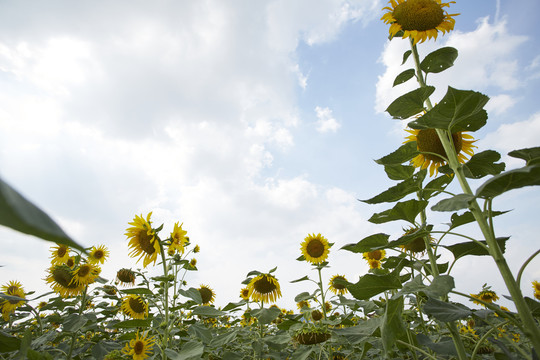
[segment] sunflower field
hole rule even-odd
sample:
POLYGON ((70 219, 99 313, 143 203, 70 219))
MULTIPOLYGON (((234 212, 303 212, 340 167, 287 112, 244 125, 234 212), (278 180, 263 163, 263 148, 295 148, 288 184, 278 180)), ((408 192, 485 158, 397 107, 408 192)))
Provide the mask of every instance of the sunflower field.
POLYGON ((423 43, 453 30, 456 14, 448 13, 452 4, 436 0, 390 0, 381 19, 388 25, 391 41, 408 41, 411 48, 402 55, 403 71, 395 79, 394 86, 416 80, 418 88, 401 96, 388 105, 387 113, 395 119, 407 121, 409 137, 394 152, 376 159, 394 185, 362 202, 369 204, 389 203, 387 210, 373 214, 369 221, 382 227, 389 222, 406 223, 402 236, 394 240, 382 230, 352 244, 340 244, 339 249, 357 254, 358 261, 368 263, 370 270, 354 280, 339 274, 329 274, 328 256, 335 245, 322 234, 308 234, 299 244, 298 261, 305 262, 306 274, 291 283, 309 282, 313 290, 295 294, 296 310, 282 309, 273 304, 282 296, 277 269, 252 269, 238 287, 239 296, 223 307, 214 306, 215 292, 209 285, 190 286, 189 273, 198 270, 194 255, 202 249, 190 240, 182 223, 176 222, 171 233, 163 234, 164 225, 154 226, 151 213, 134 216, 125 233, 129 254, 141 268, 120 268, 116 274, 102 274, 101 265, 112 260, 108 248, 99 244, 87 249, 79 245, 43 212, 0 179, 0 224, 51 242, 50 265, 44 278, 52 290, 44 295, 28 291, 16 280, 3 281, 0 288, 0 359, 179 359, 296 359, 538 359, 540 351, 540 282, 521 284, 522 275, 540 250, 533 250, 516 275, 511 272, 504 255, 508 237, 497 236, 493 219, 506 213, 495 209, 496 197, 510 190, 540 184, 540 147, 513 150, 509 155, 523 161, 522 167, 506 171, 499 152, 477 148, 473 134, 487 124, 486 94, 448 87, 446 94, 433 105, 430 97, 436 89, 427 82, 427 76, 451 69, 458 56, 458 49, 444 46, 422 57, 418 49, 423 43), (497 266, 516 311, 498 305, 499 295, 487 284, 474 295, 456 290, 452 270, 459 259, 476 256, 491 257, 497 266), (428 209, 448 215, 448 224, 435 226, 428 221, 428 209), (483 236, 479 239, 459 230, 465 224, 475 224, 483 236), (441 253, 452 254, 453 262, 441 262, 441 253), (484 181, 475 189, 471 188, 470 179, 484 181), (451 237, 461 240, 448 246, 444 239, 451 237), (322 272, 332 277, 329 283, 323 282, 322 272), (473 310, 471 303, 482 307, 473 310))

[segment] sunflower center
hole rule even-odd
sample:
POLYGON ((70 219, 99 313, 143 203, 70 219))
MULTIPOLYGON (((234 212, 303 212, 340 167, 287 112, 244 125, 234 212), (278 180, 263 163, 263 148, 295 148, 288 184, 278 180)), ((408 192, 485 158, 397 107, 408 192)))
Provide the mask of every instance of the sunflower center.
POLYGON ((134 282, 135 278, 135 276, 131 270, 127 269, 122 269, 117 272, 117 276, 119 280, 125 283, 129 283, 134 282))
POLYGON ((426 250, 425 240, 421 237, 419 237, 414 239, 409 243, 405 245, 404 246, 405 249, 411 252, 416 253, 420 253, 426 250))
POLYGON ((146 311, 144 304, 141 299, 137 298, 129 298, 129 306, 134 313, 140 314, 145 313, 145 309, 146 311))
POLYGON ((73 276, 72 275, 69 271, 63 268, 55 268, 52 272, 52 274, 54 281, 60 285, 65 288, 75 288, 77 287, 76 283, 72 283, 73 276))
POLYGON ((369 258, 371 258, 373 260, 380 261, 383 257, 383 252, 380 250, 375 250, 370 252, 369 253, 369 258))
POLYGON ((18 287, 13 285, 8 287, 6 292, 9 296, 10 295, 16 294, 15 293, 18 289, 18 287))
POLYGON ((316 258, 321 257, 324 253, 325 248, 323 243, 319 240, 317 239, 313 239, 308 243, 306 248, 307 252, 311 257, 316 258))
POLYGON ((100 259, 104 257, 104 252, 101 250, 96 250, 94 253, 93 257, 96 259, 100 259))
MULTIPOLYGON (((424 154, 425 158, 432 161, 440 162, 443 159, 440 157, 446 157, 446 153, 437 133, 435 129, 424 129, 420 130, 416 136, 417 146, 418 150, 422 152, 426 152, 438 154, 439 156, 431 154, 424 154)), ((462 149, 462 138, 461 133, 453 133, 452 138, 453 144, 457 155, 462 149)))
POLYGON ((74 259, 71 258, 66 261, 66 265, 71 268, 75 265, 74 259))
POLYGON ((137 340, 133 348, 135 354, 137 355, 141 355, 143 353, 144 349, 144 342, 139 340, 138 342, 137 340))
POLYGON ((255 282, 253 286, 256 291, 261 294, 267 294, 272 292, 276 289, 276 285, 265 276, 260 279, 256 281, 255 282))
POLYGON ((154 237, 148 234, 146 230, 141 230, 138 235, 138 239, 140 247, 145 252, 150 255, 154 253, 155 249, 153 245, 153 241, 154 237))
POLYGON ((209 303, 212 299, 212 296, 213 294, 211 290, 207 288, 203 287, 199 289, 200 296, 201 294, 202 303, 205 304, 209 303))
POLYGON ((246 290, 242 290, 242 295, 243 297, 247 297, 249 294, 249 290, 245 289, 246 290))
POLYGON ((339 283, 336 283, 336 280, 342 281, 346 281, 346 279, 342 277, 337 277, 333 279, 332 285, 335 289, 340 290, 345 289, 345 286, 339 283))
POLYGON ((412 30, 423 31, 434 29, 442 23, 444 19, 444 12, 440 4, 433 0, 406 0, 396 6, 393 12, 393 16, 396 20, 403 30, 414 31, 412 30))
POLYGON ((62 246, 60 246, 57 251, 57 256, 61 258, 61 257, 65 257, 63 256, 65 255, 67 251, 66 247, 62 246))
POLYGON ((83 277, 87 276, 90 272, 90 267, 87 265, 82 265, 79 269, 78 273, 77 273, 79 277, 83 277))

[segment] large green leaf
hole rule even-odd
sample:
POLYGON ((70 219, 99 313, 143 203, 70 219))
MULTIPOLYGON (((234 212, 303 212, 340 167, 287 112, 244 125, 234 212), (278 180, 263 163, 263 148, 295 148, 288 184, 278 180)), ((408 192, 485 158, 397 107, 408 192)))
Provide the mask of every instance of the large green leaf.
MULTIPOLYGON (((467 211, 460 215, 456 213, 452 214, 451 219, 450 227, 449 231, 459 226, 475 221, 474 215, 469 211, 467 211)), ((493 217, 501 215, 506 213, 509 211, 492 211, 490 215, 493 217)), ((486 212, 485 216, 489 215, 486 212)))
POLYGON ((355 244, 348 244, 342 247, 341 249, 353 252, 354 253, 362 253, 371 251, 374 249, 382 247, 388 244, 389 235, 381 233, 371 235, 361 240, 355 244))
POLYGON ((449 183, 453 180, 453 177, 445 175, 443 175, 434 179, 427 184, 425 186, 421 191, 421 197, 425 200, 427 200, 434 196, 438 195, 441 191, 445 189, 449 183))
POLYGON ((426 73, 438 73, 443 71, 448 68, 453 66, 455 61, 458 56, 458 52, 455 48, 451 47, 444 47, 434 51, 426 56, 422 62, 421 61, 420 68, 426 73))
MULTIPOLYGON (((470 255, 477 256, 484 256, 489 255, 489 252, 482 246, 477 243, 478 242, 468 241, 468 242, 453 244, 455 245, 440 245, 447 249, 447 250, 451 251, 455 258, 458 259, 464 256, 470 255)), ((497 243, 504 254, 505 250, 506 241, 508 241, 509 237, 502 237, 496 239, 497 243)), ((482 245, 487 245, 486 241, 479 241, 482 245)))
POLYGON ((436 342, 431 341, 431 339, 426 335, 422 333, 417 333, 417 340, 419 344, 427 347, 436 353, 440 355, 447 355, 454 356, 456 359, 458 356, 453 340, 449 337, 444 337, 436 342))
POLYGON ((152 319, 153 318, 150 318, 146 319, 132 319, 118 322, 118 323, 112 325, 113 328, 138 328, 140 327, 145 328, 150 327, 152 319))
POLYGON ((415 70, 413 69, 407 69, 398 75, 395 79, 393 85, 393 87, 397 85, 401 84, 409 80, 413 77, 415 76, 415 70))
POLYGON ((425 285, 422 281, 422 275, 417 275, 414 279, 404 284, 402 289, 400 290, 399 294, 406 294, 422 292, 429 296, 434 298, 438 298, 447 295, 455 286, 454 279, 449 275, 442 275, 436 276, 433 280, 431 284, 425 285))
POLYGON ((394 165, 401 164, 406 161, 410 160, 419 154, 416 141, 408 142, 402 145, 396 150, 390 154, 383 157, 374 161, 378 164, 383 165, 394 165))
POLYGON ((235 339, 238 333, 238 329, 233 329, 226 333, 225 333, 213 338, 210 344, 213 347, 219 347, 231 342, 235 339))
POLYGON ((459 194, 450 198, 444 199, 440 201, 430 209, 434 211, 442 211, 440 212, 449 211, 455 211, 469 208, 469 204, 476 198, 472 195, 468 194, 459 194))
POLYGON ((64 321, 63 322, 63 330, 66 331, 70 332, 74 332, 80 329, 87 323, 88 319, 75 313, 68 315, 64 321))
POLYGON ((276 319, 281 312, 280 308, 272 307, 271 308, 267 308, 255 309, 251 311, 252 316, 256 317, 259 321, 259 322, 263 324, 267 324, 271 322, 276 319))
POLYGON ((189 334, 198 338, 205 344, 207 344, 211 341, 213 337, 212 333, 208 328, 203 325, 198 323, 194 323, 188 328, 188 332, 189 334))
POLYGON ((413 90, 399 97, 390 104, 386 110, 394 119, 407 119, 411 117, 424 111, 424 103, 427 98, 434 92, 435 88, 431 86, 427 86, 413 90))
POLYGON ((451 303, 438 300, 430 297, 424 306, 424 312, 443 322, 449 322, 461 319, 464 319, 471 315, 472 315, 472 310, 468 308, 464 305, 456 303, 451 303))
POLYGON ((133 288, 131 289, 126 289, 120 290, 121 293, 126 294, 146 295, 153 295, 153 292, 147 288, 133 288))
POLYGON ((206 316, 211 317, 215 317, 224 315, 225 313, 222 311, 210 306, 198 306, 193 310, 192 314, 195 315, 206 316))
POLYGON ((369 204, 375 204, 385 202, 394 202, 399 200, 408 195, 417 191, 421 189, 422 183, 426 175, 426 170, 421 170, 415 174, 411 177, 384 191, 378 195, 370 199, 364 200, 360 200, 369 204))
POLYGON ((531 165, 538 164, 540 161, 540 147, 535 147, 533 148, 528 148, 517 150, 511 151, 508 155, 513 157, 522 159, 526 161, 526 166, 531 165))
POLYGON ((398 202, 393 208, 379 213, 374 214, 368 221, 373 223, 378 224, 399 220, 404 220, 410 223, 414 224, 416 216, 423 210, 425 209, 428 203, 427 201, 420 201, 413 199, 406 201, 402 202, 398 202))
POLYGON ((392 180, 397 180, 395 181, 404 180, 410 178, 413 174, 415 170, 415 167, 410 165, 392 164, 388 165, 384 165, 384 169, 388 177, 392 180))
POLYGON ((13 188, 0 178, 0 224, 26 234, 32 235, 43 239, 49 241, 64 245, 84 251, 84 247, 78 244, 72 239, 44 212, 25 198, 13 188))
POLYGON ((527 186, 540 185, 540 164, 524 167, 504 172, 494 176, 482 184, 476 191, 476 196, 482 198, 493 198, 505 192, 515 189, 527 186))
POLYGON ((478 92, 463 90, 459 90, 449 87, 447 93, 440 102, 424 115, 416 120, 409 123, 409 127, 416 129, 436 128, 448 130, 452 133, 464 131, 476 131, 485 125, 487 120, 487 112, 482 108, 490 98, 478 92))
POLYGON ((195 341, 189 341, 181 346, 181 350, 177 353, 169 352, 166 354, 173 360, 181 360, 196 359, 200 359, 200 358, 204 351, 204 346, 202 343, 195 341))
POLYGON ((495 151, 491 150, 487 150, 473 155, 467 163, 463 165, 464 173, 466 177, 474 179, 478 179, 483 177, 487 175, 496 175, 504 171, 505 167, 505 163, 496 163, 496 161, 499 161, 501 157, 499 153, 495 151))
POLYGON ((404 299, 402 295, 395 299, 388 299, 386 303, 385 313, 384 313, 380 328, 381 330, 381 339, 383 343, 383 347, 386 354, 390 352, 395 344, 396 340, 400 340, 407 341, 406 331, 401 319, 403 309, 404 299))
POLYGON ((2 331, 0 331, 0 353, 2 353, 14 351, 19 349, 21 342, 22 341, 18 338, 2 331))
POLYGON ((379 275, 367 274, 362 276, 358 282, 354 284, 350 284, 347 288, 352 295, 357 299, 362 300, 366 300, 376 295, 388 290, 397 289, 401 288, 401 283, 398 277, 390 274, 384 275, 379 275))
POLYGON ((186 290, 180 289, 177 293, 185 297, 190 298, 193 300, 198 304, 202 304, 202 298, 198 289, 194 288, 190 288, 186 290))

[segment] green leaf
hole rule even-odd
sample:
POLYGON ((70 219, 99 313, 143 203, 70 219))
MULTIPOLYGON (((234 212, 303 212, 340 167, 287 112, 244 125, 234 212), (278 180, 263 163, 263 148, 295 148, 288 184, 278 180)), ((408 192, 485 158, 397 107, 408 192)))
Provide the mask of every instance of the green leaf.
POLYGON ((270 307, 272 308, 267 308, 255 309, 251 311, 252 316, 256 317, 259 321, 260 323, 264 324, 268 324, 277 318, 281 311, 280 309, 275 307, 270 307))
POLYGON ((210 344, 210 346, 215 347, 219 347, 232 342, 236 337, 238 332, 237 328, 232 330, 226 333, 213 338, 210 344))
POLYGON ((305 276, 303 277, 289 282, 291 283, 295 283, 303 281, 309 280, 309 277, 307 276, 305 276))
POLYGON ((204 326, 199 324, 200 323, 194 323, 188 328, 188 332, 189 334, 198 338, 204 343, 207 344, 211 341, 213 337, 212 333, 209 329, 204 326))
POLYGON ((377 234, 371 235, 361 240, 355 244, 349 244, 342 247, 341 249, 353 252, 354 253, 362 253, 371 251, 376 248, 382 247, 388 244, 388 239, 390 236, 386 234, 379 233, 377 234))
POLYGON ((417 149, 417 145, 415 141, 411 142, 408 142, 402 145, 395 151, 390 154, 383 157, 374 161, 378 164, 383 165, 398 165, 410 160, 419 154, 417 149))
POLYGON ((403 65, 411 54, 412 52, 412 50, 408 50, 404 52, 403 57, 402 64, 400 65, 403 65))
POLYGON ((449 211, 454 211, 469 208, 470 203, 475 199, 475 196, 468 194, 459 194, 450 198, 444 199, 440 201, 430 209, 434 211, 442 211, 440 212, 449 211))
POLYGON ((402 294, 406 294, 422 292, 431 297, 436 298, 444 296, 448 294, 455 286, 453 277, 446 275, 440 275, 435 277, 430 285, 426 286, 422 281, 422 275, 418 275, 412 280, 404 284, 402 290, 398 293, 402 294))
POLYGON ((20 339, 16 337, 2 331, 0 331, 0 353, 15 351, 19 349, 21 341, 20 339))
POLYGON ((228 351, 223 354, 223 360, 242 360, 244 356, 228 351))
POLYGON ((243 301, 239 301, 241 302, 234 303, 230 302, 224 307, 223 307, 222 311, 228 311, 236 309, 239 307, 243 306, 246 303, 243 301))
POLYGON ((420 201, 412 199, 407 201, 402 202, 398 202, 393 208, 379 213, 374 214, 368 221, 373 223, 378 224, 399 220, 404 220, 414 224, 416 216, 423 210, 425 209, 428 203, 427 201, 420 201))
POLYGON ((202 304, 202 298, 198 289, 194 288, 190 288, 186 290, 180 289, 179 291, 178 289, 178 294, 191 299, 195 301, 198 304, 202 304))
POLYGON ((420 228, 415 231, 415 232, 408 234, 402 236, 396 240, 390 242, 383 248, 392 248, 401 245, 407 244, 416 239, 417 238, 422 237, 429 236, 433 226, 431 225, 427 225, 426 228, 420 228))
POLYGON ((401 288, 401 283, 398 277, 390 274, 386 275, 379 275, 367 274, 362 276, 358 282, 354 284, 350 284, 347 288, 352 295, 357 299, 362 300, 366 300, 378 294, 387 290, 397 289, 401 288))
POLYGON ((395 299, 388 299, 386 303, 385 313, 384 313, 380 328, 381 330, 381 338, 383 345, 385 354, 388 354, 392 349, 397 339, 407 341, 405 328, 402 322, 401 317, 403 309, 404 300, 403 295, 395 299))
POLYGON ((525 160, 527 166, 532 165, 538 164, 540 159, 540 147, 536 147, 532 148, 528 148, 517 150, 511 151, 511 152, 507 154, 515 158, 519 158, 525 160))
POLYGON ((392 180, 404 180, 410 178, 413 174, 415 170, 415 167, 410 165, 392 164, 390 165, 386 165, 385 164, 384 169, 388 177, 392 180))
POLYGON ((426 335, 422 333, 416 334, 418 343, 423 346, 427 347, 436 353, 440 355, 448 355, 453 356, 457 358, 458 356, 454 343, 452 339, 448 337, 444 337, 435 343, 426 335))
POLYGON ((299 294, 294 298, 294 301, 298 303, 299 302, 310 299, 313 297, 310 293, 306 292, 303 292, 299 294))
POLYGON ((449 176, 444 175, 439 177, 438 177, 428 183, 421 192, 421 195, 424 200, 427 200, 434 196, 438 195, 441 191, 445 189, 449 183, 454 179, 449 176))
POLYGON ((424 312, 443 322, 449 322, 457 320, 466 318, 472 315, 472 310, 461 304, 446 302, 435 299, 430 297, 424 306, 424 312))
POLYGON ((418 172, 411 177, 384 191, 378 195, 370 199, 366 200, 360 200, 369 204, 375 204, 385 202, 394 202, 399 200, 408 195, 417 191, 421 189, 422 183, 426 175, 426 171, 424 170, 418 172))
POLYGON ((306 346, 302 347, 298 347, 291 356, 291 360, 307 360, 313 351, 313 348, 311 347, 306 346))
POLYGON ((411 117, 424 111, 424 103, 427 98, 434 92, 435 88, 432 86, 425 86, 427 87, 422 87, 409 92, 399 97, 390 104, 386 110, 394 119, 407 119, 411 117))
POLYGON ((153 295, 153 292, 150 290, 146 288, 134 288, 130 289, 126 289, 120 290, 121 293, 126 294, 145 295, 153 295))
POLYGON ((489 179, 478 188, 476 192, 476 196, 482 198, 493 198, 505 192, 515 189, 527 186, 540 185, 540 165, 532 165, 504 172, 489 179))
POLYGON ((83 316, 74 313, 69 315, 68 315, 66 319, 63 321, 63 330, 69 332, 74 332, 80 329, 86 324, 88 320, 83 316))
POLYGON ((149 318, 145 319, 133 319, 129 320, 121 321, 111 326, 114 328, 137 328, 139 327, 146 328, 150 327, 152 320, 152 318, 149 318))
MULTIPOLYGON (((451 230, 457 227, 465 224, 470 223, 475 221, 474 215, 469 211, 467 211, 460 215, 456 213, 452 214, 451 218, 451 222, 449 230, 451 230)), ((506 213, 509 211, 492 211, 491 214, 492 217, 498 216, 506 213)), ((484 216, 487 216, 487 213, 485 213, 484 216)))
POLYGON ((169 357, 174 360, 182 360, 195 359, 200 359, 200 358, 204 351, 204 346, 202 343, 195 341, 189 341, 181 346, 181 350, 173 357, 168 354, 169 357))
POLYGON ((426 73, 438 73, 443 71, 453 66, 455 61, 458 56, 458 52, 455 48, 451 47, 443 47, 428 54, 420 64, 420 68, 426 73))
MULTIPOLYGON (((456 260, 464 256, 470 255, 477 256, 484 256, 489 255, 489 252, 483 247, 476 242, 470 241, 469 242, 459 243, 452 245, 440 245, 451 251, 454 256, 456 260)), ((496 240, 503 253, 505 252, 505 248, 506 242, 510 237, 502 237, 500 238, 496 238, 496 240)), ((486 241, 478 241, 482 244, 487 245, 486 241)))
POLYGON ((399 74, 395 79, 394 84, 393 82, 393 87, 400 84, 405 82, 409 80, 413 77, 415 76, 415 70, 413 69, 407 69, 399 74))
POLYGON ((448 86, 448 91, 441 101, 425 114, 416 120, 409 123, 409 127, 416 129, 436 128, 441 129, 448 130, 452 133, 464 131, 476 131, 485 125, 488 117, 487 112, 482 108, 490 98, 478 92, 463 90, 458 90, 448 86))
POLYGON ((530 310, 531 314, 535 317, 540 318, 540 302, 528 297, 525 297, 524 299, 530 310))
POLYGON ((469 161, 465 164, 463 166, 464 173, 467 178, 478 179, 483 177, 487 175, 496 175, 504 171, 505 167, 505 163, 494 163, 499 160, 500 160, 501 156, 498 152, 491 150, 487 150, 473 155, 469 161))
POLYGON ((211 317, 215 317, 224 315, 225 313, 222 311, 210 306, 198 306, 193 310, 192 314, 195 315, 206 316, 211 317))
POLYGON ((66 245, 80 250, 86 252, 83 246, 79 245, 72 239, 44 212, 25 198, 13 188, 0 178, 0 224, 20 232, 38 237, 48 241, 66 245))

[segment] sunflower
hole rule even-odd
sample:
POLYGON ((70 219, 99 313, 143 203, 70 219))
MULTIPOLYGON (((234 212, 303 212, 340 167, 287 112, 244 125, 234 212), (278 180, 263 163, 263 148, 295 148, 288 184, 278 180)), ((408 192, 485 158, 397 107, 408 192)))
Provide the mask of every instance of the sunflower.
POLYGON ((329 284, 330 288, 329 288, 334 294, 339 295, 344 295, 348 291, 346 287, 347 286, 342 283, 347 282, 347 279, 342 275, 334 275, 330 280, 329 284))
POLYGON ((187 231, 182 230, 182 224, 178 225, 178 222, 174 224, 173 232, 170 234, 171 242, 169 246, 169 251, 173 250, 178 252, 182 254, 184 253, 184 248, 187 242, 186 237, 187 231))
POLYGON ((196 264, 197 264, 197 260, 196 258, 192 258, 190 261, 189 265, 193 268, 195 268, 196 264))
POLYGON ((137 332, 135 339, 130 340, 129 344, 127 344, 122 350, 123 353, 127 355, 133 355, 132 360, 143 360, 149 357, 149 353, 150 354, 155 343, 155 337, 147 337, 149 333, 144 333, 142 337, 139 337, 139 332, 137 332))
POLYGON ((76 258, 72 256, 66 260, 65 265, 72 269, 75 267, 76 263, 76 258))
POLYGON ((211 288, 209 286, 205 285, 201 285, 198 290, 200 294, 202 301, 202 305, 207 305, 213 303, 215 299, 215 294, 211 288))
POLYGON ((477 294, 470 294, 472 297, 482 301, 473 300, 473 303, 485 306, 484 302, 486 303, 490 303, 490 304, 499 299, 499 297, 494 291, 490 290, 490 287, 485 287, 485 285, 481 292, 477 294))
POLYGON ((370 267, 370 269, 380 269, 381 267, 381 261, 373 259, 368 259, 368 263, 370 267))
POLYGON ((73 281, 75 277, 73 273, 69 267, 65 265, 55 265, 48 269, 49 274, 46 278, 47 283, 51 284, 54 291, 64 298, 80 295, 84 289, 84 285, 80 285, 75 281, 73 281))
POLYGON ((540 292, 540 282, 536 281, 533 281, 532 284, 533 288, 535 291, 536 292, 540 292))
POLYGON ((193 250, 194 253, 196 253, 200 252, 200 248, 199 245, 195 245, 194 249, 193 250))
POLYGON ((108 250, 104 245, 100 245, 99 247, 92 247, 88 258, 88 262, 94 264, 99 263, 104 264, 104 263, 106 259, 109 255, 109 251, 108 250))
POLYGON ((63 244, 57 244, 57 246, 51 248, 51 264, 56 265, 60 265, 65 264, 69 257, 70 257, 69 252, 69 247, 63 244))
POLYGON ((281 294, 279 282, 273 275, 269 274, 260 274, 252 279, 248 285, 249 293, 253 301, 274 302, 283 295, 281 294))
POLYGON ((387 24, 391 24, 389 31, 390 36, 393 37, 400 31, 404 32, 402 38, 412 38, 414 44, 419 42, 423 42, 427 39, 436 39, 440 30, 444 34, 454 29, 455 21, 453 17, 460 14, 449 14, 442 8, 450 6, 454 1, 444 3, 440 0, 390 0, 391 7, 385 7, 381 10, 387 10, 389 11, 380 18, 387 24))
POLYGON ((297 306, 299 310, 302 310, 304 308, 308 308, 308 310, 311 306, 309 300, 302 300, 298 302, 297 301, 297 306))
MULTIPOLYGON (((416 254, 423 254, 426 249, 426 245, 424 237, 420 236, 415 238, 411 240, 406 244, 399 245, 402 250, 409 253, 414 256, 416 254)), ((405 231, 404 236, 411 234, 419 230, 413 227, 405 231)), ((430 235, 430 242, 434 242, 434 240, 430 235)))
MULTIPOLYGON (((420 130, 412 129, 405 129, 410 134, 404 143, 416 141, 418 151, 422 152, 411 160, 411 164, 416 167, 423 169, 429 168, 430 176, 438 173, 438 168, 446 163, 446 153, 435 129, 424 129, 420 130)), ((477 148, 473 144, 475 141, 471 135, 460 132, 452 134, 453 145, 460 163, 464 163, 467 159, 466 154, 470 156, 474 154, 473 148, 477 148)))
POLYGON ((122 302, 121 309, 124 313, 134 319, 145 319, 148 315, 148 305, 141 296, 135 295, 132 294, 122 298, 122 302))
POLYGON ((313 264, 319 264, 326 260, 327 256, 328 257, 330 246, 326 238, 319 233, 318 235, 312 234, 308 234, 308 235, 301 244, 301 250, 304 257, 307 261, 313 264))
POLYGON ((16 281, 11 281, 7 284, 2 286, 1 291, 3 294, 20 298, 21 300, 14 299, 6 300, 0 300, 0 307, 4 320, 9 321, 9 315, 14 312, 16 308, 25 304, 25 301, 23 299, 25 299, 25 293, 20 282, 16 281))
POLYGON ((240 289, 240 297, 244 300, 248 301, 250 297, 249 290, 247 287, 240 289))
POLYGON ((129 246, 131 250, 129 254, 130 257, 139 257, 137 262, 143 259, 143 265, 145 268, 152 262, 155 264, 158 254, 160 254, 160 244, 155 232, 151 227, 151 223, 150 219, 152 212, 147 215, 146 221, 142 216, 135 215, 134 221, 128 224, 133 226, 129 228, 125 234, 129 240, 129 246))
POLYGON ((99 275, 101 271, 100 267, 94 264, 90 263, 84 263, 74 270, 73 271, 73 277, 72 281, 79 285, 84 286, 94 283, 96 279, 99 275))
POLYGON ((135 284, 136 274, 131 270, 130 269, 122 268, 117 273, 117 280, 123 285, 129 286, 133 286, 135 284))
POLYGON ((385 250, 374 250, 372 251, 363 253, 363 258, 369 261, 371 260, 380 261, 386 257, 386 253, 385 250))

